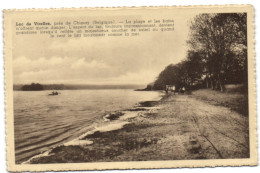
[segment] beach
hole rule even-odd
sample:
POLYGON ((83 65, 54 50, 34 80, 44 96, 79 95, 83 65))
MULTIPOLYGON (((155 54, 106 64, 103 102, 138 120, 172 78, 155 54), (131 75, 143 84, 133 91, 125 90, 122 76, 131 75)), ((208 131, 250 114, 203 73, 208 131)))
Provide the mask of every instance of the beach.
MULTIPOLYGON (((69 163, 92 162, 129 161, 170 160, 207 159, 249 158, 249 130, 248 117, 237 110, 232 108, 231 104, 218 104, 217 101, 221 100, 222 95, 214 103, 203 97, 198 97, 204 95, 212 96, 210 95, 223 94, 216 91, 206 90, 197 90, 190 95, 186 94, 175 95, 173 94, 166 95, 159 101, 151 101, 141 102, 133 108, 111 113, 103 117, 106 124, 101 125, 73 140, 50 150, 30 159, 26 163, 34 164, 45 163, 69 163)), ((222 98, 226 97, 224 93, 222 98)))
POLYGON ((148 100, 160 100, 162 93, 157 91, 151 92, 138 92, 131 89, 102 89, 97 90, 62 90, 58 96, 49 96, 50 91, 14 91, 14 98, 15 148, 16 163, 20 164, 35 156, 47 151, 51 149, 69 142, 76 142, 73 140, 97 128, 104 128, 108 129, 112 128, 119 127, 121 122, 117 125, 117 121, 113 120, 113 116, 111 116, 110 120, 105 118, 106 115, 117 113, 116 116, 120 115, 122 119, 131 116, 135 116, 134 112, 129 112, 125 115, 120 114, 120 111, 130 109, 140 102, 148 100))

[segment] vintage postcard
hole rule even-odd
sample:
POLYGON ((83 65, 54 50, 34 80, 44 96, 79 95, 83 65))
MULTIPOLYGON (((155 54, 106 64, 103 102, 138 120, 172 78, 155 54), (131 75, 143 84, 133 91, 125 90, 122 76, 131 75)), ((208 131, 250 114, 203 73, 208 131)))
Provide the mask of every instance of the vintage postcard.
POLYGON ((79 170, 136 169, 231 166, 257 165, 256 99, 255 82, 254 38, 254 8, 250 5, 228 5, 224 6, 149 7, 88 8, 70 9, 44 9, 4 10, 4 45, 6 112, 7 165, 9 171, 46 171, 79 170))

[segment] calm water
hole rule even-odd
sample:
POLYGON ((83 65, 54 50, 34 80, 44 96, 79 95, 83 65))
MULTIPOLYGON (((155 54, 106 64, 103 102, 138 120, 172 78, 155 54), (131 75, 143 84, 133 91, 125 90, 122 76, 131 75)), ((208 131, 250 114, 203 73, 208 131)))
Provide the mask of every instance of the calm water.
POLYGON ((14 91, 14 116, 15 138, 15 146, 16 162, 20 163, 39 153, 47 150, 50 148, 73 139, 84 133, 94 124, 101 122, 104 114, 112 111, 121 110, 132 107, 140 101, 159 100, 160 96, 160 92, 141 92, 130 90, 115 90, 63 90, 59 96, 47 96, 52 91, 14 91))

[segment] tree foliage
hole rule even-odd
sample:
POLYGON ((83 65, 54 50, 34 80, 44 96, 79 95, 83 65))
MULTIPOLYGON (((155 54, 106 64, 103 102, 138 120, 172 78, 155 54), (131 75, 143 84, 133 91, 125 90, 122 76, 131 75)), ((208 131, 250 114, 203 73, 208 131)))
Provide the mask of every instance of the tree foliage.
POLYGON ((225 91, 225 84, 232 83, 243 83, 247 86, 247 17, 246 13, 220 13, 216 14, 199 14, 190 22, 190 29, 189 38, 187 42, 189 49, 185 60, 175 65, 169 65, 161 72, 154 84, 154 89, 163 89, 164 85, 171 84, 185 86, 189 88, 204 81, 207 87, 218 90, 225 91))
POLYGON ((43 86, 41 84, 37 83, 33 83, 30 85, 23 85, 22 88, 23 91, 38 91, 43 90, 43 86))

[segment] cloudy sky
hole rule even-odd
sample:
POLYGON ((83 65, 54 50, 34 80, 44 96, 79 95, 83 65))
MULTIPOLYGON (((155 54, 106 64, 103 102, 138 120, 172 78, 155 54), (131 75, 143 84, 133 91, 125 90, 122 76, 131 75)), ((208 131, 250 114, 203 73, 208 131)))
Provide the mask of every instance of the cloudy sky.
POLYGON ((62 83, 65 84, 146 84, 154 81, 160 72, 169 64, 180 62, 186 56, 186 48, 185 43, 188 33, 188 22, 195 15, 187 14, 182 14, 184 15, 171 17, 175 22, 175 30, 168 32, 152 32, 142 33, 136 37, 107 37, 59 39, 53 39, 48 37, 48 35, 19 35, 14 37, 13 61, 13 68, 14 84, 25 84, 35 82, 46 84, 62 83))

